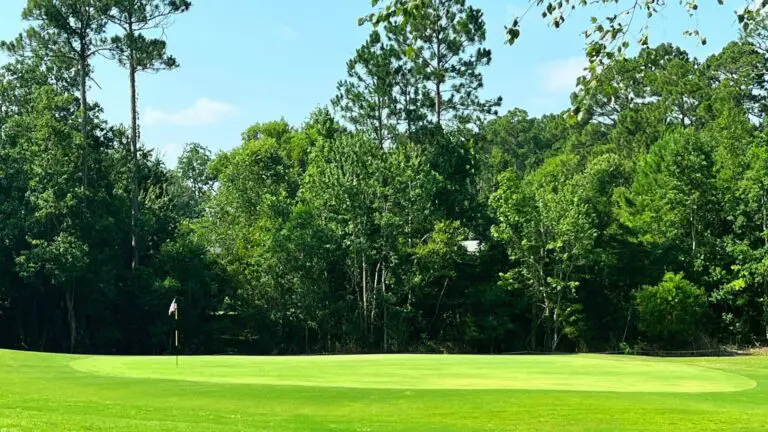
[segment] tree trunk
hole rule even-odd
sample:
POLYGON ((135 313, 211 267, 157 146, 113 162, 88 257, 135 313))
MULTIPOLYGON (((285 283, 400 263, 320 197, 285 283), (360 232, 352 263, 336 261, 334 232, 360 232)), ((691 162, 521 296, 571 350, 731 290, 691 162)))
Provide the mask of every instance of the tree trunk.
MULTIPOLYGON (((132 261, 131 268, 133 272, 139 266, 139 246, 138 242, 139 226, 139 196, 138 173, 138 119, 137 110, 136 77, 137 69, 134 52, 131 50, 129 61, 130 104, 131 116, 131 160, 132 164, 131 175, 131 231, 132 261)), ((132 33, 132 26, 129 25, 129 33, 132 33)))
POLYGON ((375 325, 376 299, 376 289, 378 285, 379 279, 379 271, 381 267, 381 261, 379 261, 376 266, 373 284, 372 289, 372 301, 370 319, 370 334, 372 339, 374 336, 375 325))
POLYGON ((764 247, 768 247, 768 234, 766 230, 768 226, 768 222, 766 212, 766 195, 764 190, 761 197, 762 217, 762 234, 764 241, 764 247))
POLYGON ((366 279, 367 279, 366 269, 365 256, 363 256, 362 263, 362 284, 363 306, 363 312, 362 316, 363 318, 363 322, 364 334, 367 330, 367 283, 366 279))
POLYGON ((352 268, 349 272, 351 287, 353 288, 356 295, 358 304, 357 303, 358 310, 362 310, 363 306, 362 291, 361 286, 357 284, 359 280, 358 278, 360 269, 358 263, 358 256, 357 252, 353 252, 353 260, 354 260, 352 268))
POLYGON ((16 312, 15 314, 18 327, 19 342, 22 349, 29 349, 26 343, 25 330, 24 322, 22 318, 23 313, 16 312))
POLYGON ((441 61, 440 44, 440 32, 438 30, 435 42, 435 119, 437 120, 437 124, 440 125, 442 120, 443 106, 443 98, 440 92, 440 88, 443 81, 442 72, 443 65, 441 61))
POLYGON ((442 73, 443 73, 442 68, 441 47, 440 32, 438 28, 436 32, 435 51, 435 116, 437 125, 441 125, 442 103, 441 86, 443 78, 442 73))
POLYGON ((691 234, 692 250, 692 254, 694 261, 695 259, 696 250, 697 244, 696 238, 695 223, 696 223, 695 218, 693 211, 692 211, 690 219, 691 223, 691 234))
MULTIPOLYGON (((768 340, 768 300, 766 300, 766 304, 767 303, 764 307, 764 316, 765 332, 766 340, 768 340)), ((768 287, 764 287, 764 291, 768 291, 768 287)))
POLYGON ((409 140, 413 137, 411 132, 412 128, 410 110, 410 88, 406 87, 404 99, 404 113, 406 125, 406 135, 409 140))
POLYGON ((441 102, 441 85, 439 81, 438 81, 435 86, 436 90, 435 103, 435 111, 436 121, 437 125, 441 125, 441 113, 442 109, 441 102))
POLYGON ((427 332, 429 334, 439 312, 439 308, 441 304, 442 299, 446 290, 449 280, 447 277, 444 282, 444 285, 438 298, 435 311, 427 332))
POLYGON ((387 329, 388 325, 387 320, 387 315, 388 303, 386 297, 386 292, 385 279, 386 275, 385 268, 385 264, 382 267, 382 277, 381 282, 382 286, 383 308, 383 352, 386 353, 387 351, 387 329))
MULTIPOLYGON (((766 191, 764 190, 761 196, 762 218, 762 233, 764 241, 764 247, 768 249, 768 234, 766 231, 768 228, 768 216, 766 212, 766 191)), ((763 280, 764 312, 765 336, 768 341, 768 279, 766 275, 763 275, 763 280)))
POLYGON ((632 303, 630 303, 630 305, 628 309, 627 318, 627 319, 624 331, 621 342, 625 342, 626 340, 627 335, 632 313, 632 303))
POLYGON ((536 304, 535 300, 532 304, 532 324, 530 332, 531 348, 532 351, 536 351, 536 339, 538 329, 538 325, 540 321, 540 318, 537 318, 536 304))
POLYGON ((551 350, 553 352, 555 352, 560 338, 560 324, 559 320, 560 318, 558 312, 558 307, 553 307, 553 330, 551 350))
POLYGON ((377 131, 376 133, 379 144, 382 149, 384 149, 384 134, 383 127, 384 122, 383 115, 383 108, 382 106, 383 102, 381 96, 377 95, 377 131))
POLYGON ((69 329, 70 331, 70 339, 69 343, 70 347, 70 353, 74 352, 75 343, 76 339, 76 319, 74 307, 74 289, 70 289, 65 292, 65 299, 67 308, 69 329))
POLYGON ((81 138, 83 143, 82 166, 82 179, 84 188, 88 188, 88 163, 90 142, 88 138, 88 122, 87 93, 86 83, 87 77, 87 70, 88 64, 84 46, 81 46, 79 63, 80 71, 80 93, 81 115, 82 115, 80 124, 81 130, 81 138))

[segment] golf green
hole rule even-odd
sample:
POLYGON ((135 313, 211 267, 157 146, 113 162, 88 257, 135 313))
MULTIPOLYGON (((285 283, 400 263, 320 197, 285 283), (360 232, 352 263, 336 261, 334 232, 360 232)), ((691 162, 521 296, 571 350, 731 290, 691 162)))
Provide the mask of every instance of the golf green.
POLYGON ((246 357, 215 356, 181 357, 178 369, 172 357, 74 356, 0 350, 0 432, 38 431, 463 431, 768 431, 768 357, 750 357, 660 359, 641 357, 589 355, 529 356, 374 355, 366 356, 246 357))
POLYGON ((738 375, 697 366, 664 362, 636 361, 622 357, 567 356, 457 356, 423 355, 370 355, 366 356, 266 357, 183 357, 180 367, 176 367, 173 358, 141 357, 94 357, 73 361, 70 366, 84 372, 106 376, 184 380, 225 383, 312 386, 327 387, 414 389, 518 389, 633 392, 714 392, 746 390, 755 386, 755 381, 738 375))

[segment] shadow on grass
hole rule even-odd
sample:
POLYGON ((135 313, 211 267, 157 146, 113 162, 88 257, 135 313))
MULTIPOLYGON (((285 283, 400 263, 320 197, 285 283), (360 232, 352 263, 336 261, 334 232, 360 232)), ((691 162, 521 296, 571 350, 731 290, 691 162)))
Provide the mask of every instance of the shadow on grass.
POLYGON ((587 352, 580 353, 566 352, 523 351, 501 353, 497 355, 548 355, 565 356, 581 354, 621 355, 633 356, 678 358, 691 357, 734 357, 755 355, 752 351, 721 349, 715 350, 694 350, 682 351, 660 350, 641 350, 619 351, 587 352))

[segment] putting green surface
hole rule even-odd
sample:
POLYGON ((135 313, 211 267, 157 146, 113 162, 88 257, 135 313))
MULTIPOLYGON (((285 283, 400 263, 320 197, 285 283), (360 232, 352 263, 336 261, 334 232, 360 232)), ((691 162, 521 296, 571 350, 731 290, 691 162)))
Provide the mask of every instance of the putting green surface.
POLYGON ((0 350, 0 432, 43 431, 509 431, 768 431, 768 357, 657 359, 637 357, 586 355, 548 356, 432 356, 410 355, 287 357, 181 357, 178 370, 172 357, 101 357, 58 355, 0 350))
POLYGON ((94 357, 73 361, 70 366, 80 371, 99 375, 132 378, 187 380, 200 382, 329 387, 409 389, 516 389, 631 392, 717 392, 745 390, 756 386, 755 380, 726 372, 697 366, 665 362, 634 360, 623 357, 567 356, 452 356, 427 355, 372 355, 368 356, 262 357, 183 357, 180 367, 176 367, 173 358, 139 357, 94 357))

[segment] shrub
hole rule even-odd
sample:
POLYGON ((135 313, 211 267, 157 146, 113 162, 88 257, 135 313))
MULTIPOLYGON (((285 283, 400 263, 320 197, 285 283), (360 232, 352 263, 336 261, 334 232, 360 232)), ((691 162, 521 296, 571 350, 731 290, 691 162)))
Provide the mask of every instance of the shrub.
POLYGON ((666 273, 662 281, 657 286, 645 286, 635 292, 635 305, 638 316, 638 326, 642 334, 646 336, 648 341, 658 345, 662 348, 679 348, 691 345, 698 336, 702 335, 707 311, 707 297, 703 289, 684 279, 683 274, 666 273))

